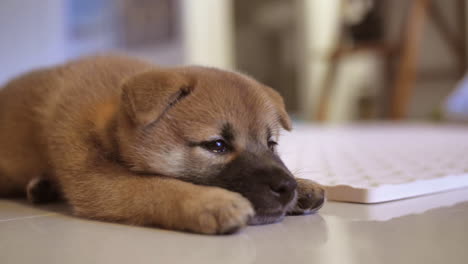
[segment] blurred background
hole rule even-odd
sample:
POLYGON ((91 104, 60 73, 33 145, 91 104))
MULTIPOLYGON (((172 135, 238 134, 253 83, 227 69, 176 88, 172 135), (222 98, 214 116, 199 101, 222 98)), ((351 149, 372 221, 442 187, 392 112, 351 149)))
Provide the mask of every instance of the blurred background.
POLYGON ((334 123, 343 123, 367 120, 412 120, 465 122, 468 118, 468 81, 463 81, 467 67, 467 4, 465 0, 240 0, 0 0, 0 83, 32 68, 56 64, 82 55, 106 52, 119 52, 140 57, 161 65, 200 64, 238 71, 248 74, 278 90, 284 96, 289 113, 298 120, 334 123))

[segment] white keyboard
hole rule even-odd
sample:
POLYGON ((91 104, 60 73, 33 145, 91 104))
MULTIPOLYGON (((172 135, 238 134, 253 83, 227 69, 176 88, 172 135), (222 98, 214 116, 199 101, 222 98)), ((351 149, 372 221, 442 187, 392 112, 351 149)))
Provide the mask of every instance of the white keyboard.
POLYGON ((279 152, 285 163, 297 177, 312 179, 323 185, 327 191, 327 195, 329 200, 365 203, 377 203, 444 191, 468 186, 468 127, 460 126, 442 126, 418 124, 410 125, 384 124, 343 126, 341 127, 322 127, 303 125, 296 125, 292 133, 287 133, 281 138, 279 152))

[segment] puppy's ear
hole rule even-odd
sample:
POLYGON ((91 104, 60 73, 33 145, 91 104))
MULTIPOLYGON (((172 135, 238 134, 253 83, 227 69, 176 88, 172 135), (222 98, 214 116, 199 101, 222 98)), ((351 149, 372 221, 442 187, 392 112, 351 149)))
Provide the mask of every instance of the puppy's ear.
POLYGON ((152 70, 147 72, 141 73, 127 79, 122 85, 122 107, 134 122, 137 126, 145 126, 156 121, 177 102, 191 93, 193 89, 193 85, 185 75, 176 72, 165 70, 152 70))
POLYGON ((279 120, 283 128, 289 131, 292 129, 292 125, 291 120, 289 116, 286 111, 284 101, 282 97, 278 92, 271 88, 266 86, 264 86, 266 92, 272 101, 277 111, 279 120))

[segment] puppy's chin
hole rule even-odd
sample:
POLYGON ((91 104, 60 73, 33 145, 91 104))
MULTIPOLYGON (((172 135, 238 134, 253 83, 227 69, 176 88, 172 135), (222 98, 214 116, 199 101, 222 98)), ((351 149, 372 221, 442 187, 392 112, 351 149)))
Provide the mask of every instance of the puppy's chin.
POLYGON ((280 212, 282 213, 270 214, 257 214, 252 218, 250 220, 248 224, 251 225, 258 225, 269 224, 279 222, 283 220, 285 216, 285 212, 280 212))
POLYGON ((255 216, 249 220, 249 225, 259 225, 275 223, 279 222, 283 220, 286 214, 297 202, 297 191, 295 191, 294 194, 293 198, 291 199, 287 205, 278 207, 278 208, 274 209, 268 208, 270 209, 256 210, 255 216))

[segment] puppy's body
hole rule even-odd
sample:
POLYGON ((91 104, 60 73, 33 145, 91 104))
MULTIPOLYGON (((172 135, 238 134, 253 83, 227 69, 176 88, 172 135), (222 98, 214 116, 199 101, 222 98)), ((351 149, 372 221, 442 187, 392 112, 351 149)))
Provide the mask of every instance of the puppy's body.
POLYGON ((138 71, 144 71, 152 66, 138 61, 125 62, 122 58, 109 57, 89 59, 73 62, 62 67, 34 71, 12 81, 0 91, 0 195, 24 193, 27 182, 36 177, 54 177, 54 164, 61 164, 68 155, 73 156, 73 160, 86 158, 87 151, 82 150, 91 146, 89 140, 82 140, 90 135, 104 137, 106 126, 117 110, 120 99, 120 81, 138 71))
MULTIPOLYGON (((279 218, 287 212, 302 212, 318 206, 312 204, 307 208, 297 208, 295 185, 288 179, 290 174, 275 155, 267 151, 267 138, 277 138, 280 125, 289 129, 289 120, 283 109, 281 98, 271 90, 246 77, 213 69, 195 67, 160 69, 149 63, 123 57, 93 57, 76 61, 57 67, 32 72, 12 81, 0 91, 0 197, 27 193, 31 200, 35 199, 35 188, 45 181, 56 187, 72 206, 75 213, 80 216, 139 225, 154 225, 175 229, 206 233, 222 233, 232 231, 247 223, 255 213, 268 222, 279 218), (271 167, 282 175, 281 186, 275 189, 275 197, 281 195, 281 203, 271 195, 259 195, 249 187, 260 183, 249 176, 264 170, 271 167), (219 143, 220 138, 229 142, 229 151, 218 152, 211 142, 219 143), (245 154, 262 164, 271 164, 258 167, 239 162, 245 154), (248 176, 245 169, 234 173, 229 163, 251 168, 248 176)), ((323 195, 314 183, 304 183, 315 196, 323 195)), ((262 183, 258 193, 268 193, 272 185, 262 183)))

